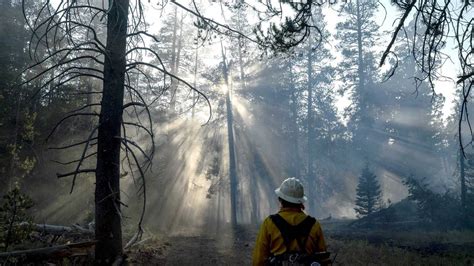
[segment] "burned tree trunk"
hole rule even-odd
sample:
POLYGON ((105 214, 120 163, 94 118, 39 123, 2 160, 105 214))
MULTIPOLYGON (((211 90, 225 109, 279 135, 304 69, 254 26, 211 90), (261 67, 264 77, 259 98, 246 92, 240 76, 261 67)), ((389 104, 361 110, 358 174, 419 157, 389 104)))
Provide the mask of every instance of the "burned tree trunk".
POLYGON ((95 206, 95 216, 96 226, 95 231, 97 243, 95 250, 96 265, 109 265, 122 255, 122 242, 120 200, 120 167, 121 127, 123 107, 124 85, 124 80, 126 68, 126 46, 129 0, 115 0, 111 4, 110 11, 108 12, 107 37, 104 66, 103 92, 101 106, 101 112, 99 121, 96 175, 95 206))

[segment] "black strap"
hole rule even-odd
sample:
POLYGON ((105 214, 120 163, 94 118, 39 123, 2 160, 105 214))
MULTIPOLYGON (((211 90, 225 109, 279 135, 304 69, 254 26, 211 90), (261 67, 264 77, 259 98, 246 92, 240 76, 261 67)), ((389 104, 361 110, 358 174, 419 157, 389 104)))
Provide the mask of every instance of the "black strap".
POLYGON ((295 239, 297 240, 300 252, 305 252, 305 247, 304 245, 310 233, 311 229, 315 223, 316 219, 310 216, 308 216, 300 223, 296 225, 292 225, 288 223, 285 219, 278 214, 270 215, 270 217, 273 222, 279 230, 282 235, 287 251, 290 251, 289 247, 292 240, 295 239), (298 240, 304 238, 303 244, 298 240))

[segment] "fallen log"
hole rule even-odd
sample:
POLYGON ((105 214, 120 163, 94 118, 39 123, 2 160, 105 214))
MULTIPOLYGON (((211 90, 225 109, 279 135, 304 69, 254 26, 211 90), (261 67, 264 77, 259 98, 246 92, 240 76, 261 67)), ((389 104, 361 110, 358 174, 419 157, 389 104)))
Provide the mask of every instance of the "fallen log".
POLYGON ((78 225, 74 225, 70 227, 69 226, 65 226, 45 224, 32 224, 25 222, 23 222, 19 224, 26 227, 30 226, 32 230, 37 232, 42 233, 58 236, 76 235, 78 234, 85 235, 89 235, 93 236, 95 231, 88 228, 85 228, 78 225))
POLYGON ((92 257, 94 250, 94 246, 97 241, 88 241, 84 242, 75 243, 35 249, 13 251, 0 253, 0 260, 6 260, 10 258, 14 258, 18 262, 37 262, 47 260, 56 260, 69 257, 88 256, 92 257))

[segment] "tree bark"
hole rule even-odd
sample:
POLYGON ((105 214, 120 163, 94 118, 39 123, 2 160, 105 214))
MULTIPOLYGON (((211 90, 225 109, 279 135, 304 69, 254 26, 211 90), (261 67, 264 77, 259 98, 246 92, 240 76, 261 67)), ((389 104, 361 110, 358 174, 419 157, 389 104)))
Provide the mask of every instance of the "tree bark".
POLYGON ((124 83, 126 64, 126 58, 125 54, 126 48, 128 18, 129 0, 109 0, 110 9, 108 13, 106 52, 104 66, 104 73, 103 90, 99 122, 97 154, 95 202, 95 232, 97 243, 95 250, 95 265, 109 265, 122 255, 122 242, 120 200, 120 168, 121 126, 123 109, 124 83))

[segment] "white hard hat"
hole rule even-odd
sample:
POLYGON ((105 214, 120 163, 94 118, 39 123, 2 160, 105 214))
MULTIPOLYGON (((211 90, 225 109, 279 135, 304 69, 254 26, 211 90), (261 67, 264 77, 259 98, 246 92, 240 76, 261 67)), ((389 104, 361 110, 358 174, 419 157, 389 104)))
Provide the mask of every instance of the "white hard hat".
POLYGON ((280 186, 280 187, 275 190, 275 193, 282 199, 291 203, 300 204, 300 203, 304 203, 307 199, 307 198, 304 194, 304 189, 302 184, 299 179, 295 178, 296 177, 292 177, 284 180, 280 186))

